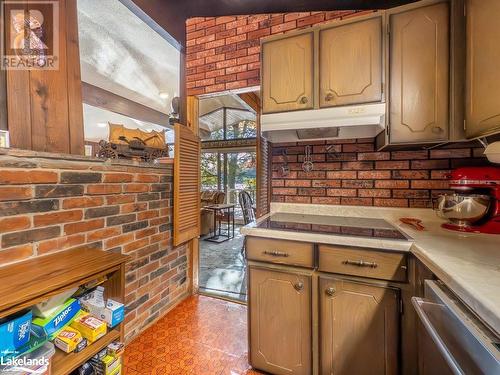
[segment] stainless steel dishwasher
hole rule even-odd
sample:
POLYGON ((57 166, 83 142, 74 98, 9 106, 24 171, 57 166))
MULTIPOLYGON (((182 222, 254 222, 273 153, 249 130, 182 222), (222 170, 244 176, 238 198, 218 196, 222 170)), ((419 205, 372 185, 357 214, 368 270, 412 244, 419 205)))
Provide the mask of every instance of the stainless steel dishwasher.
POLYGON ((473 375, 477 374, 500 375, 500 338, 493 334, 442 282, 426 280, 424 298, 413 297, 412 302, 420 320, 418 335, 419 365, 419 375, 445 375, 449 374, 458 375, 473 375))

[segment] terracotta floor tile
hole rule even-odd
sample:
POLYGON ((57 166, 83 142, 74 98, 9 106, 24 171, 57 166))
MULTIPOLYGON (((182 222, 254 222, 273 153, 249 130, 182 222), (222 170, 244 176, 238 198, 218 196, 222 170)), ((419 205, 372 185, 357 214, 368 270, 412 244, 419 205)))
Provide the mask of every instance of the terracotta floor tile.
POLYGON ((180 375, 184 374, 203 375, 257 375, 262 373, 251 370, 248 364, 247 331, 246 321, 247 317, 246 306, 238 304, 203 296, 193 296, 184 301, 153 326, 144 332, 127 346, 124 357, 125 375, 162 375, 173 374, 180 375))

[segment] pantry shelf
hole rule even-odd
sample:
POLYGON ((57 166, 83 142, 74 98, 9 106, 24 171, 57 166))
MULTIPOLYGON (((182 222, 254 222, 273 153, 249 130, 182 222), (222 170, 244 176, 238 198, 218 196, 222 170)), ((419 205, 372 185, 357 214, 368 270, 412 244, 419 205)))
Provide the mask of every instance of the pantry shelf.
MULTIPOLYGON (((5 317, 31 307, 65 291, 104 277, 105 281, 101 284, 105 291, 105 297, 124 304, 125 284, 125 264, 130 258, 124 255, 90 248, 81 248, 77 250, 68 250, 10 265, 0 268, 0 296, 0 318, 5 317)), ((66 375, 81 365, 98 352, 114 341, 124 341, 124 325, 121 323, 101 338, 78 353, 67 354, 57 349, 52 359, 52 374, 59 375, 66 375)))
POLYGON ((53 358, 51 375, 66 375, 78 367, 107 346, 112 342, 116 340, 120 340, 121 334, 119 328, 115 328, 109 332, 104 336, 78 353, 65 353, 57 349, 53 358))
POLYGON ((128 260, 128 256, 87 248, 64 251, 32 259, 0 268, 0 297, 0 318, 29 307, 51 296, 94 279, 99 276, 115 272, 128 260))

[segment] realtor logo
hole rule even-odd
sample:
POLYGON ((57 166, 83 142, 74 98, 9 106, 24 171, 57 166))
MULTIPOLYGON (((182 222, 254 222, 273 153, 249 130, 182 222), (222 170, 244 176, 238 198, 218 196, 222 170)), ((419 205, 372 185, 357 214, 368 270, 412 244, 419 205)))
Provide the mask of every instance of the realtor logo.
POLYGON ((5 38, 0 38, 2 55, 1 64, 2 69, 13 70, 58 70, 59 66, 58 60, 59 48, 59 1, 24 1, 6 0, 1 2, 1 16, 4 21, 5 38))

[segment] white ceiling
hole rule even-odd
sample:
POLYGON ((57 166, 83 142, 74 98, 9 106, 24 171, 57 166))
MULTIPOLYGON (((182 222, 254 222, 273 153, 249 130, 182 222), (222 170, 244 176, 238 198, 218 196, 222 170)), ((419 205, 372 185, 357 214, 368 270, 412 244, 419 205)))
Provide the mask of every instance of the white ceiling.
POLYGON ((166 135, 167 143, 174 143, 174 133, 172 129, 167 129, 162 126, 134 119, 112 112, 85 104, 83 105, 84 119, 84 130, 85 140, 94 142, 98 142, 101 140, 108 140, 109 132, 108 122, 124 125, 126 128, 135 129, 140 129, 148 132, 153 130, 158 131, 166 131, 166 135))
POLYGON ((223 107, 227 108, 226 117, 227 115, 227 125, 232 125, 244 120, 255 120, 256 118, 255 112, 241 99, 236 94, 227 94, 208 98, 204 98, 199 101, 199 125, 201 129, 210 133, 223 127, 223 107))
MULTIPOLYGON (((224 112, 222 108, 216 110, 201 117, 200 116, 199 122, 200 128, 207 131, 212 132, 222 128, 223 126, 223 122, 224 112)), ((245 120, 255 121, 256 119, 255 113, 247 110, 236 109, 230 108, 226 108, 226 122, 227 126, 231 126, 239 123, 245 120)))
POLYGON ((227 94, 205 98, 200 99, 199 104, 199 115, 202 116, 206 115, 208 113, 220 108, 227 107, 245 109, 251 109, 246 103, 235 94, 227 94))
POLYGON ((157 33, 117 0, 78 0, 78 19, 80 46, 81 72, 83 81, 99 87, 164 113, 171 113, 170 103, 172 98, 179 95, 180 69, 180 53, 157 33), (159 92, 169 93, 169 97, 165 99, 160 98, 159 92))

